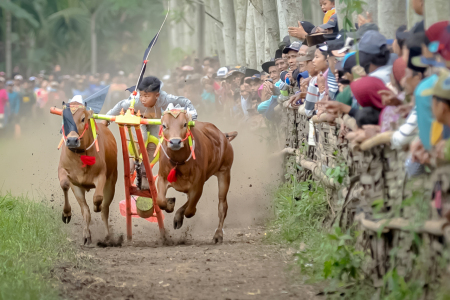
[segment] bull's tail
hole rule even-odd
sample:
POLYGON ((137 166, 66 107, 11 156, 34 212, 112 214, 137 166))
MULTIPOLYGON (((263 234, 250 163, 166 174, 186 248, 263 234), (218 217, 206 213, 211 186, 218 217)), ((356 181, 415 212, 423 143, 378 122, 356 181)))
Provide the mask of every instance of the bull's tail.
POLYGON ((225 133, 225 135, 229 142, 230 142, 237 137, 238 133, 237 131, 232 131, 234 132, 225 133))

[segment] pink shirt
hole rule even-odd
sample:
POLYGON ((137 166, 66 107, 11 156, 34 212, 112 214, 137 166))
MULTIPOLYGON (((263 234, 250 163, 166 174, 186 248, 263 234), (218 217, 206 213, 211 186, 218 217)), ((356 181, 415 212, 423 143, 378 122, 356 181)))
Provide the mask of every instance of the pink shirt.
POLYGON ((4 114, 4 108, 6 103, 8 103, 8 95, 6 89, 1 89, 0 92, 0 114, 4 114))

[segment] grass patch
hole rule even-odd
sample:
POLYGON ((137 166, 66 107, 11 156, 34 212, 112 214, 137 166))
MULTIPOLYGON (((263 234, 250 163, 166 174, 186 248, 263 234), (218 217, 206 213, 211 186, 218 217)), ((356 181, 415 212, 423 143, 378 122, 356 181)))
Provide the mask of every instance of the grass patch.
MULTIPOLYGON (((291 182, 282 185, 274 192, 274 200, 275 214, 274 219, 268 224, 267 241, 275 243, 284 244, 295 250, 295 264, 300 271, 298 275, 309 283, 320 283, 327 299, 336 299, 417 300, 422 299, 426 293, 429 299, 450 299, 446 282, 450 276, 445 272, 440 272, 441 276, 437 281, 430 281, 429 275, 431 268, 440 268, 444 271, 447 267, 450 260, 450 255, 445 250, 442 257, 437 257, 437 266, 430 259, 430 246, 423 247, 424 242, 420 236, 412 231, 404 231, 406 241, 406 234, 412 234, 414 246, 405 242, 389 250, 390 262, 390 267, 382 279, 380 287, 375 289, 370 270, 374 267, 369 249, 363 249, 360 235, 355 226, 345 231, 335 225, 330 227, 328 218, 331 214, 328 207, 325 190, 312 181, 297 182, 292 178, 291 182), (405 254, 400 253, 407 253, 411 259, 413 268, 406 270, 401 264, 405 254)), ((382 215, 375 202, 374 212, 379 217, 395 217, 399 215, 400 209, 418 212, 411 220, 415 226, 411 230, 420 225, 428 218, 429 208, 427 208, 429 196, 419 187, 411 190, 411 196, 403 201, 400 207, 382 215)))
POLYGON ((75 252, 61 227, 60 215, 55 212, 44 204, 32 201, 24 197, 14 197, 10 195, 0 196, 0 299, 58 299, 58 292, 51 277, 51 270, 58 262, 75 260, 75 252))

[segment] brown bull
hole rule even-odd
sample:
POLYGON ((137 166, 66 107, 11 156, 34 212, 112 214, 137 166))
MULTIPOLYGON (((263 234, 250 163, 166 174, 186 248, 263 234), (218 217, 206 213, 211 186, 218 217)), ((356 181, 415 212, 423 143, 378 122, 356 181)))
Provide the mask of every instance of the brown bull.
POLYGON ((64 109, 63 113, 65 142, 66 146, 62 148, 58 170, 58 176, 60 181, 60 185, 64 192, 65 201, 63 210, 62 219, 65 224, 69 223, 71 218, 71 208, 68 198, 68 190, 71 188, 80 206, 83 218, 83 238, 85 244, 91 244, 91 234, 89 228, 91 218, 89 206, 86 202, 85 193, 91 189, 96 188, 93 197, 94 212, 101 212, 106 231, 106 238, 109 239, 109 229, 108 225, 109 211, 109 207, 113 199, 115 191, 115 186, 117 179, 117 147, 115 139, 110 130, 104 124, 97 124, 98 148, 98 152, 94 143, 94 138, 92 130, 90 126, 90 119, 92 116, 92 110, 87 111, 85 107, 78 103, 71 103, 70 107, 64 109))
POLYGON ((204 183, 213 175, 217 176, 219 191, 219 203, 218 207, 219 225, 213 238, 215 243, 223 241, 223 224, 227 214, 227 195, 230 183, 230 173, 234 156, 230 141, 237 133, 230 135, 222 133, 217 127, 212 124, 204 122, 197 122, 191 130, 195 143, 194 148, 196 159, 192 158, 187 139, 189 117, 185 110, 177 111, 166 111, 162 118, 162 123, 164 140, 161 146, 159 164, 159 171, 157 183, 158 195, 157 202, 160 208, 170 213, 174 211, 175 201, 167 201, 166 192, 171 187, 180 192, 187 194, 187 202, 177 210, 174 219, 174 228, 178 230, 182 226, 184 217, 191 218, 196 214, 196 206, 202 194, 204 183), (176 173, 176 181, 171 183, 167 180, 171 171, 176 173))

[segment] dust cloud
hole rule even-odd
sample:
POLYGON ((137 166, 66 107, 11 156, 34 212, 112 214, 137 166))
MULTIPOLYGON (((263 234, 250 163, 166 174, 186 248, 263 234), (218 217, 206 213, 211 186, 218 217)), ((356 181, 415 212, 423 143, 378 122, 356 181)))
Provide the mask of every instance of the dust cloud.
MULTIPOLYGON (((64 201, 57 174, 60 152, 56 149, 60 139, 61 117, 49 114, 22 125, 22 137, 16 140, 11 136, 1 136, 0 141, 0 188, 2 195, 9 192, 14 195, 26 195, 34 200, 46 203, 59 213, 62 209, 64 201)), ((243 228, 264 224, 271 213, 271 192, 278 183, 281 171, 281 162, 269 157, 268 144, 267 140, 250 131, 245 123, 238 123, 233 120, 225 121, 223 117, 211 115, 199 115, 199 121, 212 121, 222 132, 238 131, 239 135, 232 143, 235 156, 232 171, 232 178, 228 198, 228 212, 224 228, 226 241, 227 228, 243 228)), ((195 232, 212 236, 218 224, 218 193, 217 180, 214 176, 206 182, 203 194, 197 206, 197 213, 193 218, 184 220, 183 227, 177 231, 172 228, 174 214, 165 214, 165 225, 168 238, 182 241, 195 232)), ((115 197, 110 209, 110 225, 115 235, 126 234, 125 218, 120 215, 119 202, 124 199, 123 163, 120 152, 120 139, 117 125, 113 124, 110 127, 116 139, 119 149, 119 174, 115 197)), ((133 218, 133 238, 141 240, 159 237, 158 225, 142 219, 133 218)), ((69 192, 70 202, 72 209, 72 219, 69 228, 80 242, 82 219, 79 206, 73 194, 69 192)), ((100 214, 95 214, 91 208, 91 230, 94 243, 104 237, 104 229, 100 214)), ((186 196, 171 189, 168 193, 168 197, 176 197, 176 209, 185 203, 186 196)), ((86 196, 88 205, 92 208, 93 189, 86 196)))

